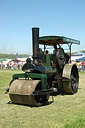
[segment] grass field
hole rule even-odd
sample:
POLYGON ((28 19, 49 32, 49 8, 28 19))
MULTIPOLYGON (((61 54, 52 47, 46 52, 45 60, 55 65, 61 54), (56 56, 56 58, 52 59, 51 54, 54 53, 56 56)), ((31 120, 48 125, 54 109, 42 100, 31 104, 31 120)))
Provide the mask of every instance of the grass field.
POLYGON ((40 107, 32 107, 20 105, 13 104, 9 104, 10 99, 9 98, 8 94, 5 94, 5 90, 9 85, 9 83, 12 78, 12 74, 17 73, 21 72, 20 71, 16 71, 0 70, 0 128, 85 128, 85 74, 84 72, 80 72, 79 77, 80 75, 80 80, 78 93, 77 93, 74 95, 62 95, 54 96, 54 101, 52 104, 50 101, 52 101, 52 97, 50 96, 49 103, 50 104, 40 107))

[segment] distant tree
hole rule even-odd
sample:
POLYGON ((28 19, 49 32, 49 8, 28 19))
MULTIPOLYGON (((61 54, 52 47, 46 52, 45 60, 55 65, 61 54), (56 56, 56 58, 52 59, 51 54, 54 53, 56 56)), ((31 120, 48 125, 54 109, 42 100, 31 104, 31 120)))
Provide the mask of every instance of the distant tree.
POLYGON ((85 53, 85 50, 81 50, 83 51, 79 51, 85 53))
MULTIPOLYGON (((2 54, 1 52, 0 57, 0 59, 16 59, 16 55, 14 54, 2 54)), ((30 56, 26 54, 20 54, 19 53, 18 58, 28 58, 30 56)))

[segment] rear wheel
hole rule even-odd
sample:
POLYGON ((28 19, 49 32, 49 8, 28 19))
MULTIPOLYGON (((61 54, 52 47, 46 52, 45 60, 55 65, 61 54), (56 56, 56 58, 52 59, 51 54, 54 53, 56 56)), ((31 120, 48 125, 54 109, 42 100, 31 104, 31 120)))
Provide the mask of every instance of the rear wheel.
POLYGON ((63 83, 63 88, 66 93, 74 94, 75 93, 78 91, 79 77, 77 66, 74 64, 75 65, 70 64, 66 64, 63 71, 63 81, 62 79, 63 83))

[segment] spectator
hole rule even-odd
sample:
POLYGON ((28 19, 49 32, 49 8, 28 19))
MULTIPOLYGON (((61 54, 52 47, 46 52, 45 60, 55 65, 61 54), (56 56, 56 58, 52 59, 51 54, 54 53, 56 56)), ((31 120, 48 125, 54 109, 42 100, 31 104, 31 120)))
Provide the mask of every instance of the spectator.
POLYGON ((0 70, 2 68, 1 63, 0 61, 0 70))
POLYGON ((21 62, 18 62, 18 69, 20 69, 21 62))
POLYGON ((85 62, 83 61, 81 62, 82 68, 82 70, 85 71, 85 62))
POLYGON ((77 61, 75 61, 75 64, 78 65, 77 61))
POLYGON ((5 66, 2 61, 2 69, 6 68, 5 67, 5 66))

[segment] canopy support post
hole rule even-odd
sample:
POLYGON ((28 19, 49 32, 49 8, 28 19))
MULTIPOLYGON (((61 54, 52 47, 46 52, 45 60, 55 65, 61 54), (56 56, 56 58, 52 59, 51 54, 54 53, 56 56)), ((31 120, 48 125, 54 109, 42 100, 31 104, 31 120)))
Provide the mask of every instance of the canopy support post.
POLYGON ((69 46, 70 54, 70 64, 71 62, 71 48, 72 42, 69 46))

